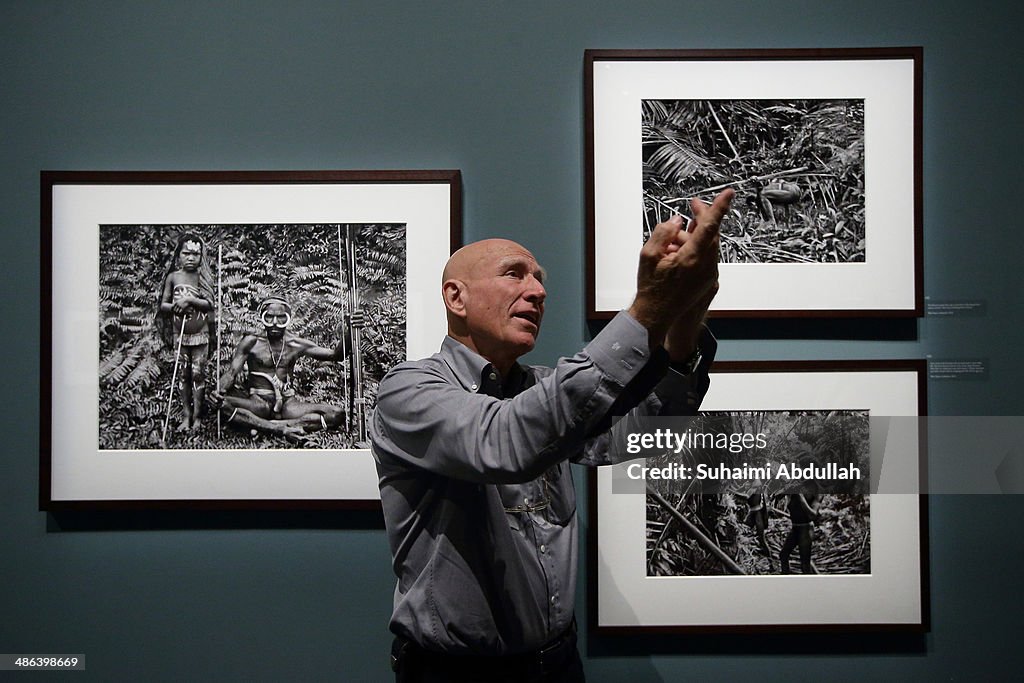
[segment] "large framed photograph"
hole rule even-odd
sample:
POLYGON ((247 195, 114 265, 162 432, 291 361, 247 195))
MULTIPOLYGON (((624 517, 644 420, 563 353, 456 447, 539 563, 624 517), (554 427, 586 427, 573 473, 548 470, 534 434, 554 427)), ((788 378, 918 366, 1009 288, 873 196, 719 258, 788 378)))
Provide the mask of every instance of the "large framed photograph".
POLYGON ((692 197, 708 201, 728 187, 737 192, 721 232, 721 288, 710 310, 717 317, 915 317, 923 315, 921 152, 922 49, 910 48, 809 50, 588 50, 585 54, 587 226, 587 317, 608 318, 629 305, 635 286, 634 266, 619 255, 637 252, 654 227, 677 212, 687 216, 692 197))
POLYGON ((438 307, 438 281, 445 261, 461 242, 461 178, 458 171, 326 171, 322 172, 42 172, 42 239, 41 508, 50 510, 181 508, 371 508, 379 505, 377 477, 366 437, 379 379, 399 361, 433 354, 446 331, 438 307))
MULTIPOLYGON (((663 458, 655 457, 589 471, 588 609, 591 627, 599 633, 800 631, 805 630, 926 630, 928 623, 926 498, 917 485, 925 470, 916 417, 926 413, 924 364, 920 361, 718 362, 712 368, 712 384, 700 411, 706 433, 744 435, 743 446, 717 452, 718 463, 709 469, 691 468, 690 476, 674 476, 663 458), (865 476, 864 486, 852 489, 842 471, 855 468, 865 476), (911 486, 885 484, 896 471, 911 486), (899 430, 888 426, 901 418, 899 430), (809 476, 805 467, 820 468, 809 476)), ((713 446, 682 449, 680 458, 706 462, 713 446)))

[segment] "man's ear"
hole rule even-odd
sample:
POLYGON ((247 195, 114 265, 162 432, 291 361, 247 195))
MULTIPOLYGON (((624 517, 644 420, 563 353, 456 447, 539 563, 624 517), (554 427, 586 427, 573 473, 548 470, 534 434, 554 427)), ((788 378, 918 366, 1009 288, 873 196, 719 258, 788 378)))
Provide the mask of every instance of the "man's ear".
POLYGON ((465 318, 466 314, 465 307, 465 297, 466 285, 461 281, 452 279, 444 282, 442 288, 443 297, 445 305, 450 314, 460 318, 465 318))

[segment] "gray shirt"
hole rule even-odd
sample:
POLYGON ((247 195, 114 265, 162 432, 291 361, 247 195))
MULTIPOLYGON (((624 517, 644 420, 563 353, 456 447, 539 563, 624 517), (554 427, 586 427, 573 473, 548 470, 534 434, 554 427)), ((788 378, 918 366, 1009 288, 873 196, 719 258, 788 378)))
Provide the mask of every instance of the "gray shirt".
POLYGON ((623 311, 577 355, 560 360, 554 368, 515 365, 503 380, 485 359, 449 336, 434 357, 398 365, 381 382, 371 426, 372 449, 380 479, 381 498, 397 581, 391 630, 431 650, 455 654, 500 655, 534 650, 564 631, 573 618, 578 549, 575 489, 567 460, 592 465, 611 463, 608 431, 617 415, 694 414, 708 386, 707 368, 714 353, 714 340, 707 331, 700 342, 705 361, 691 378, 670 370, 664 350, 649 351, 646 330, 623 311))

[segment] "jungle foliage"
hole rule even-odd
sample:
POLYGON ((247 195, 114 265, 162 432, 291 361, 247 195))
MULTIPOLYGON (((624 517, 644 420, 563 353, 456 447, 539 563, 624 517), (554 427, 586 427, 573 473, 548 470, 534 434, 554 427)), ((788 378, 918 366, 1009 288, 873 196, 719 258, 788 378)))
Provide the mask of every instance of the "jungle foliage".
MULTIPOLYGON (((766 540, 771 551, 774 567, 770 569, 767 560, 758 546, 754 530, 745 523, 746 507, 741 496, 733 494, 722 494, 715 496, 695 495, 670 499, 671 503, 740 566, 746 574, 779 573, 779 553, 791 526, 783 497, 769 500, 769 525, 766 531, 766 540)), ((870 498, 866 495, 827 494, 822 496, 819 512, 822 518, 815 524, 811 560, 818 574, 870 574, 870 498)), ((728 574, 721 562, 692 536, 684 530, 660 504, 648 497, 646 535, 648 576, 702 576, 728 574)), ((800 573, 799 552, 795 550, 790 558, 791 572, 800 573)))
POLYGON ((644 240, 655 226, 677 211, 688 212, 687 201, 694 196, 709 202, 719 190, 732 186, 738 194, 722 230, 722 261, 735 263, 788 262, 854 262, 866 260, 865 235, 864 105, 863 99, 835 100, 642 100, 642 117, 644 240))
MULTIPOLYGON (((767 447, 736 453, 721 451, 712 458, 701 456, 699 461, 721 462, 730 467, 759 467, 769 464, 799 463, 801 458, 814 457, 819 464, 834 462, 841 467, 852 464, 865 473, 870 471, 868 443, 869 427, 867 411, 758 411, 708 413, 702 429, 724 433, 767 434, 767 447)), ((754 482, 737 480, 715 495, 702 495, 700 480, 663 479, 647 481, 648 489, 657 493, 749 574, 769 574, 768 560, 758 546, 754 529, 745 523, 748 507, 745 496, 754 490, 754 482)), ((870 498, 866 495, 822 491, 819 508, 820 520, 815 524, 812 562, 819 573, 840 574, 870 573, 870 498)), ((708 548, 679 524, 665 507, 649 494, 646 505, 646 539, 648 576, 716 575, 730 573, 708 548)), ((769 521, 766 538, 773 557, 775 573, 779 570, 779 552, 791 526, 786 506, 786 481, 771 480, 763 482, 769 521)), ((670 461, 695 464, 698 454, 685 452, 670 461)), ((795 551, 789 561, 794 572, 799 573, 799 553, 795 551)), ((648 463, 655 468, 669 461, 649 458, 648 463)))
MULTIPOLYGON (((335 348, 350 313, 347 251, 338 244, 345 225, 250 225, 105 225, 100 228, 99 279, 99 441, 101 449, 276 449, 297 447, 278 436, 235 431, 225 426, 218 441, 215 410, 208 395, 244 335, 263 332, 256 306, 270 294, 285 295, 293 308, 291 331, 326 348, 335 348), (174 432, 182 411, 178 390, 173 391, 167 444, 161 443, 175 358, 168 316, 158 314, 164 280, 176 266, 170 262, 179 236, 186 233, 198 235, 206 244, 204 256, 216 282, 218 254, 221 250, 219 324, 210 324, 211 346, 206 370, 207 408, 201 429, 186 433, 174 432), (219 370, 216 350, 219 335, 219 370)), ((377 385, 387 370, 405 358, 406 288, 405 225, 392 224, 354 225, 356 286, 366 322, 361 334, 363 394, 371 408, 375 401, 377 385)), ((298 398, 343 406, 352 369, 350 352, 343 361, 322 363, 306 358, 297 363, 293 379, 298 398)), ((342 430, 310 434, 304 448, 352 448, 353 435, 342 430)))

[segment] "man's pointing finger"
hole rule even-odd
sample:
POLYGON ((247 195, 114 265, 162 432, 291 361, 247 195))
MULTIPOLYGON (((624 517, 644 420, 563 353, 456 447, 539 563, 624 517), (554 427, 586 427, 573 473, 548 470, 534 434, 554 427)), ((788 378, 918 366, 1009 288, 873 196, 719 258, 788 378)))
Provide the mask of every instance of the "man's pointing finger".
POLYGON ((728 210, 735 193, 731 188, 725 188, 714 200, 710 206, 695 197, 691 202, 691 207, 696 223, 692 233, 693 246, 697 249, 703 249, 710 245, 717 235, 722 220, 728 210))

